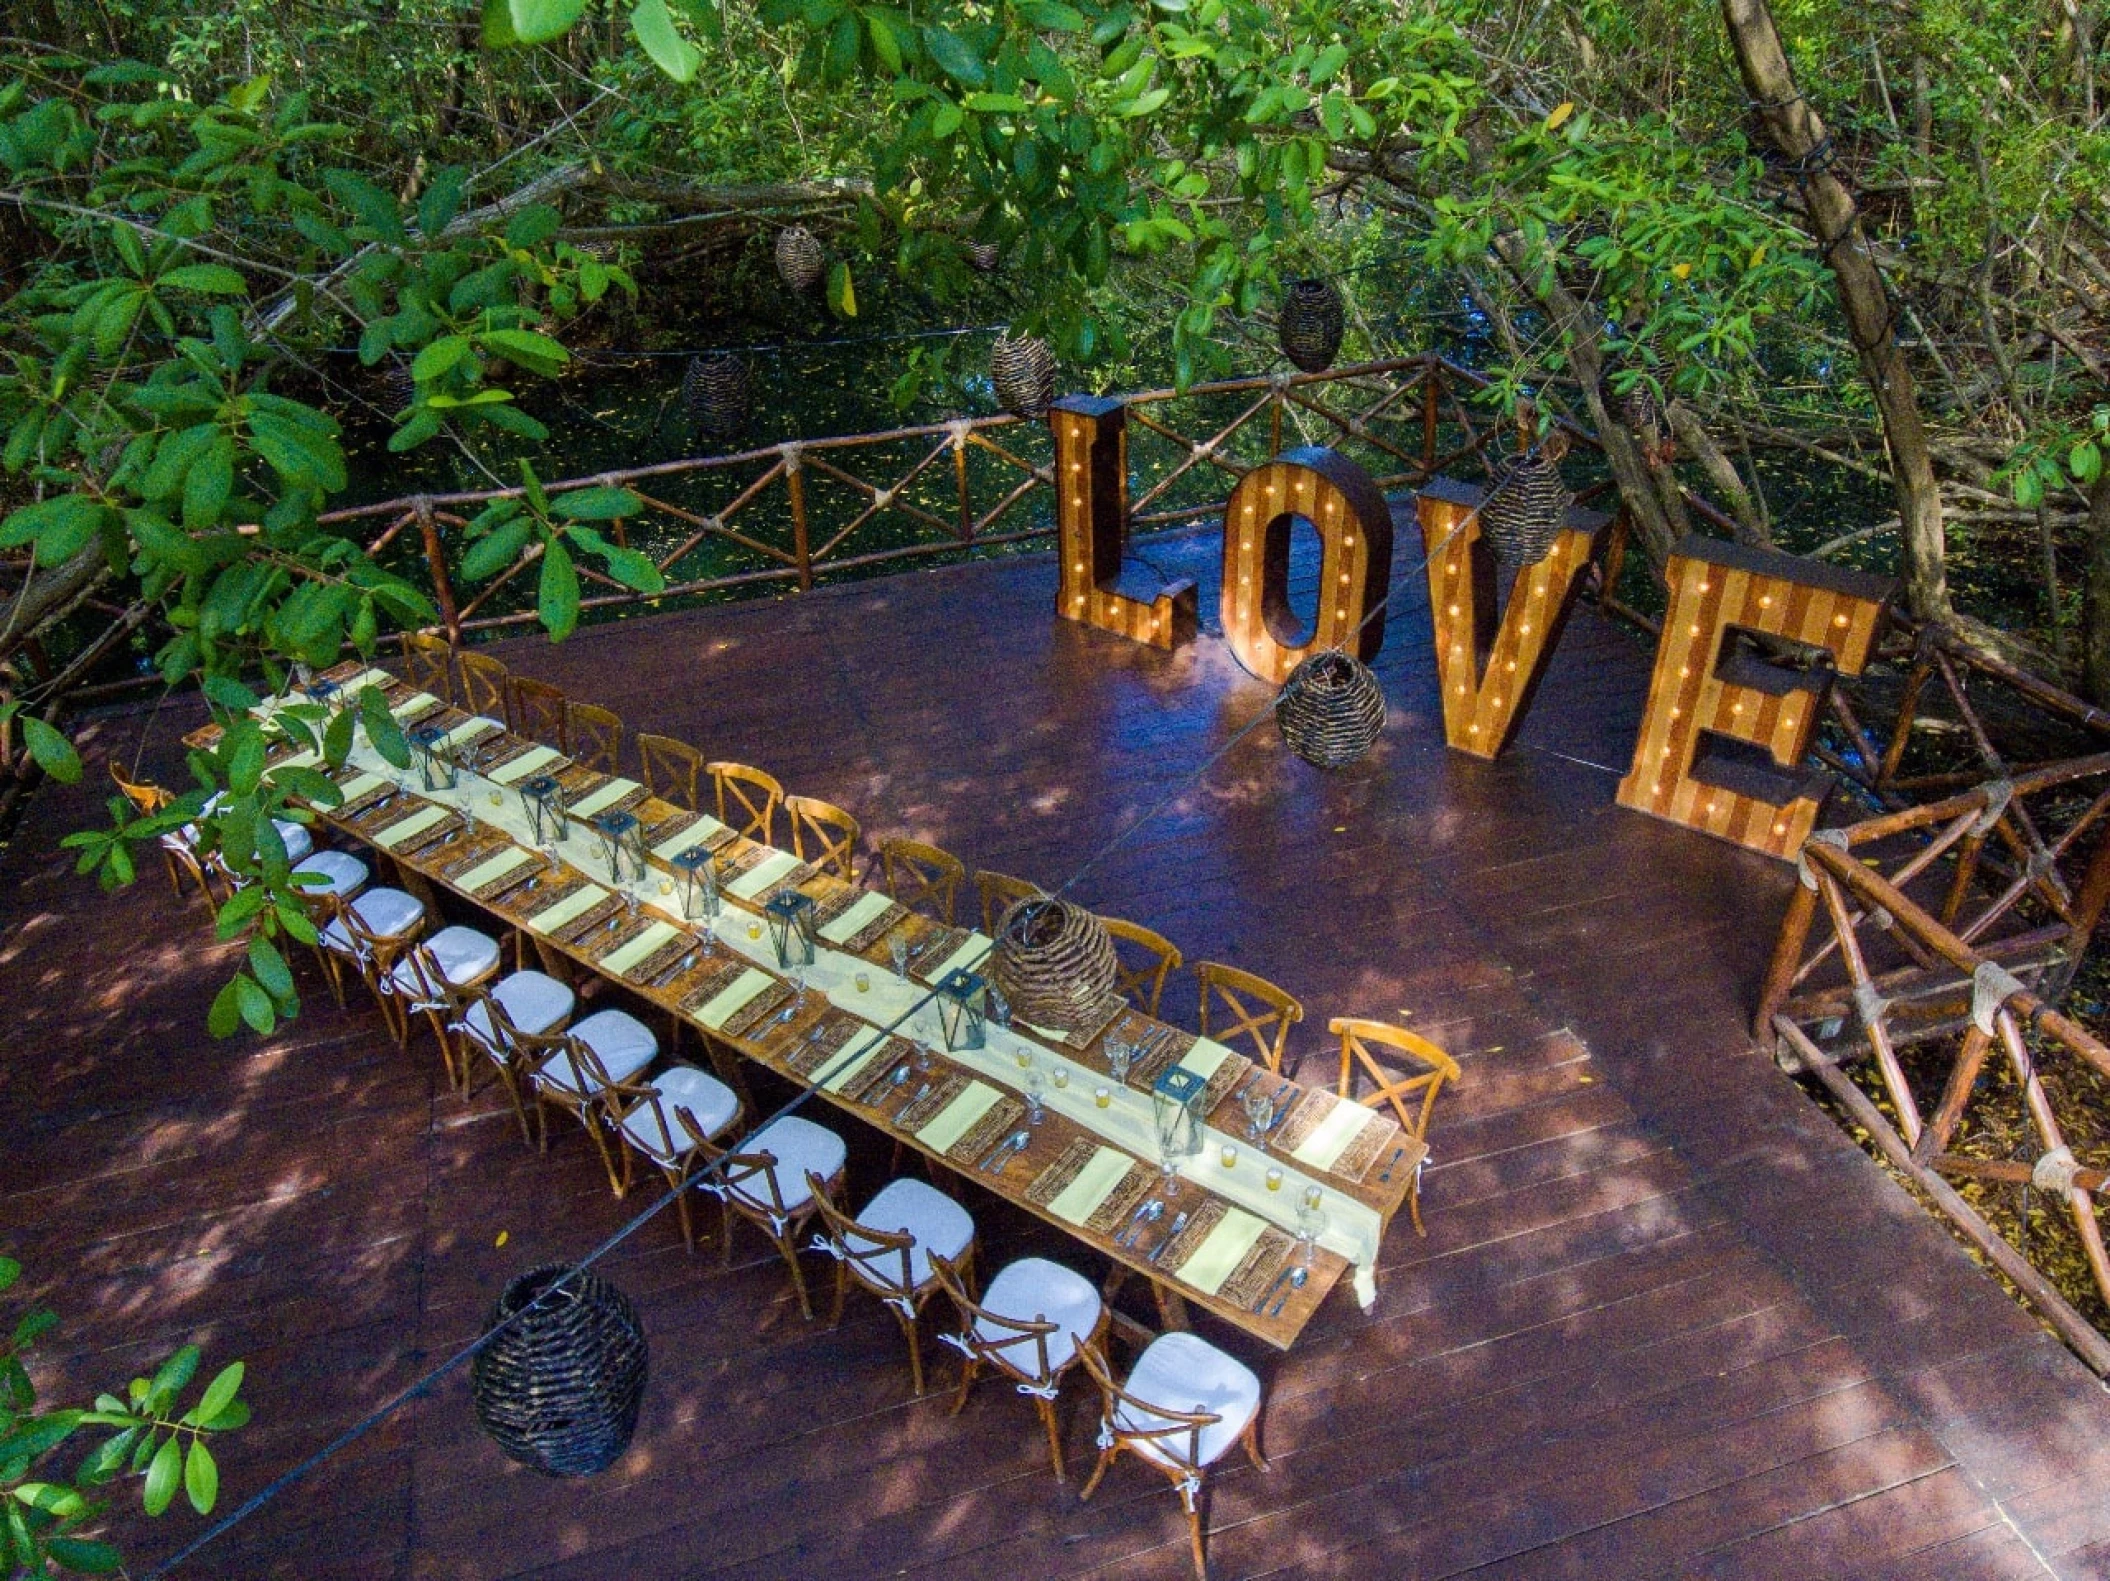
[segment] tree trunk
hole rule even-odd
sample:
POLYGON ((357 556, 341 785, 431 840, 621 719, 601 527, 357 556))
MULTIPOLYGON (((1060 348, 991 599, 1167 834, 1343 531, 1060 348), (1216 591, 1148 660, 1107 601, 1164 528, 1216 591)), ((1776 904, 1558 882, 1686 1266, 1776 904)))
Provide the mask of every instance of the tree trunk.
POLYGON ((1734 520, 1737 541, 1757 547, 1772 547, 1772 538, 1759 508, 1732 461, 1715 442, 1697 413, 1682 401, 1673 398, 1664 409, 1666 419, 1679 444, 1698 461, 1719 501, 1734 520))
POLYGON ((1721 0, 1722 11, 1748 92, 1777 148, 1789 159, 1806 202, 1809 221, 1833 273, 1849 333, 1881 417, 1890 456, 1891 481, 1898 504, 1907 604, 1917 618, 1949 626, 1956 622, 1946 583, 1942 507, 1910 368, 1894 338, 1890 297, 1862 230, 1853 196, 1831 169, 1832 142, 1824 124, 1797 87, 1766 0, 1721 0))
POLYGON ((2083 689, 2091 701, 2110 707, 2110 473, 2103 474, 2091 488, 2088 518, 2088 557, 2083 575, 2082 636, 2083 689))

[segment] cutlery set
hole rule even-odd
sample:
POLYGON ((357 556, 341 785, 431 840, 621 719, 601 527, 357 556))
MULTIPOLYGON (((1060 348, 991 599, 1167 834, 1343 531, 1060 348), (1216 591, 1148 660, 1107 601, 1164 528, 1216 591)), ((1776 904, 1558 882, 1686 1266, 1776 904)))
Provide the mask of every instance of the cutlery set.
POLYGON ((1012 1157, 1023 1151, 1031 1142, 1031 1131, 1022 1129, 1013 1133, 999 1144, 978 1167, 982 1173, 999 1173, 1012 1157))

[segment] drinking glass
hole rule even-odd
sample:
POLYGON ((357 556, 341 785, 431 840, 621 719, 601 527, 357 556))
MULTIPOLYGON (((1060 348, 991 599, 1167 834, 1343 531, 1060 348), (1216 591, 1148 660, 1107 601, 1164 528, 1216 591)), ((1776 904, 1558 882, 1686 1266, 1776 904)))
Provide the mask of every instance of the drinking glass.
POLYGON ((802 1011, 805 994, 806 967, 802 964, 793 964, 790 968, 790 975, 794 988, 794 999, 775 1019, 780 1023, 789 1023, 802 1011))
POLYGON ((1179 1168, 1181 1157, 1170 1140, 1161 1135, 1158 1139, 1158 1147, 1161 1176, 1161 1195, 1169 1201, 1179 1196, 1179 1168))
POLYGON ((1028 1124, 1036 1127, 1043 1123, 1045 1116, 1044 1100, 1045 1094, 1042 1075, 1036 1068, 1028 1077, 1025 1089, 1028 1124))
POLYGON ((1223 1168, 1228 1171, 1236 1167, 1238 1156, 1238 1150, 1234 1144, 1226 1143, 1221 1146, 1220 1153, 1220 1161, 1223 1168))
POLYGON ((1248 1140, 1257 1144, 1272 1122, 1274 1110, 1274 1099, 1270 1092, 1250 1088, 1241 1095, 1241 1103, 1248 1120, 1248 1140))
POLYGON ((1111 1092, 1109 1088, 1103 1085, 1095 1088, 1093 1095, 1095 1106, 1101 1109, 1109 1108, 1111 1101, 1111 1092))
POLYGON ((1280 1167, 1270 1167, 1265 1171, 1264 1180, 1266 1188, 1269 1192, 1279 1191, 1283 1183, 1284 1173, 1280 1167))
POLYGON ((870 978, 867 972, 860 970, 854 974, 853 982, 856 991, 861 994, 870 991, 870 978))
POLYGON ((1135 1051, 1133 1045, 1122 1039, 1110 1037, 1106 1040, 1105 1049, 1110 1073, 1118 1084, 1125 1086, 1135 1051))
POLYGON ((908 947, 906 939, 898 932, 889 938, 889 954, 895 976, 907 979, 908 947))
POLYGON ((1326 1221, 1321 1188, 1314 1185, 1305 1187, 1301 1196, 1297 1215, 1299 1258, 1301 1265, 1308 1267, 1312 1260, 1318 1238, 1324 1232, 1326 1221))
POLYGON ((1052 1070, 1050 1074, 1050 1083, 1057 1090, 1065 1090, 1069 1084, 1070 1076, 1066 1066, 1058 1064, 1052 1070))

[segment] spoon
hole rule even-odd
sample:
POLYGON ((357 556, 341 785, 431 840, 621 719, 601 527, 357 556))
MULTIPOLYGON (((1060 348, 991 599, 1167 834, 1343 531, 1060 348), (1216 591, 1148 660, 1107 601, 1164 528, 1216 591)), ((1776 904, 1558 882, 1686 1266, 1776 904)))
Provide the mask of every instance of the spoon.
POLYGON ((1280 1315, 1287 1301, 1292 1293, 1302 1288, 1308 1280, 1310 1271, 1301 1265, 1290 1274, 1289 1287, 1278 1297, 1268 1314, 1271 1319, 1280 1315))
POLYGON ((1142 1230, 1162 1217, 1166 1205, 1161 1198, 1150 1202, 1129 1225, 1117 1243, 1129 1247, 1136 1245, 1142 1230))
POLYGON ((1030 1141, 1030 1132, 1020 1129, 1002 1141, 983 1162, 980 1167, 984 1172, 995 1172, 1010 1155, 1023 1149, 1030 1141))

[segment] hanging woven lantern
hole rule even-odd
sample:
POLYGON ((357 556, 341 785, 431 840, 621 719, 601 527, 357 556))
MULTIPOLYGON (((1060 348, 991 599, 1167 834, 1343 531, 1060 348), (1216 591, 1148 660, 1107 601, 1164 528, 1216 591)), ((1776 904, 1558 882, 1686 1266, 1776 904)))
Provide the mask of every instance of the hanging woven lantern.
POLYGON ((1001 250, 997 243, 984 241, 971 241, 965 245, 965 255, 970 266, 978 272, 986 274, 996 272, 1001 263, 1001 250))
POLYGON ((820 241, 804 227, 794 225, 778 233, 775 245, 775 260, 782 281, 793 293, 803 295, 819 284, 826 270, 826 253, 820 241))
POLYGON ((390 416, 412 405, 416 399, 416 381, 409 362, 399 357, 391 357, 376 366, 373 373, 380 403, 386 408, 386 415, 390 416))
POLYGON ((992 381, 999 404, 1007 411, 1024 418, 1040 418, 1055 397, 1057 366, 1052 352, 1045 341, 1033 336, 1014 337, 1000 332, 993 345, 990 365, 992 381))
POLYGON ((1491 469, 1490 488, 1479 510, 1480 531, 1499 559, 1519 567, 1538 563, 1550 552, 1563 526, 1570 495, 1561 478, 1558 462, 1566 447, 1564 439, 1556 433, 1535 448, 1500 460, 1491 469))
POLYGON ((719 440, 727 439, 744 429, 751 411, 751 376, 747 363, 733 352, 719 352, 690 358, 685 370, 681 391, 684 410, 705 436, 719 440))
POLYGON ((1112 940, 1097 917, 1081 907, 1055 897, 1030 896, 1014 902, 1001 917, 989 971, 1015 1019, 1056 1029, 1095 1030, 1116 987, 1118 965, 1112 940))
POLYGON ((1322 372, 1333 363, 1344 332, 1344 304, 1336 287, 1325 279, 1300 279, 1291 282, 1278 315, 1278 338, 1283 352, 1296 367, 1307 373, 1322 372))
POLYGON ((634 1432, 646 1379, 648 1346, 631 1302, 600 1277, 552 1263, 523 1273, 508 1285, 487 1319, 486 1333, 525 1312, 476 1353, 472 1366, 472 1396, 479 1423, 509 1457, 549 1476, 581 1476, 600 1472, 622 1455, 634 1432))
POLYGON ((1380 684, 1371 670, 1353 656, 1338 650, 1326 650, 1306 658, 1290 673, 1274 704, 1277 725, 1286 746, 1299 757, 1319 768, 1334 769, 1352 763, 1367 753, 1383 729, 1387 709, 1380 684))

